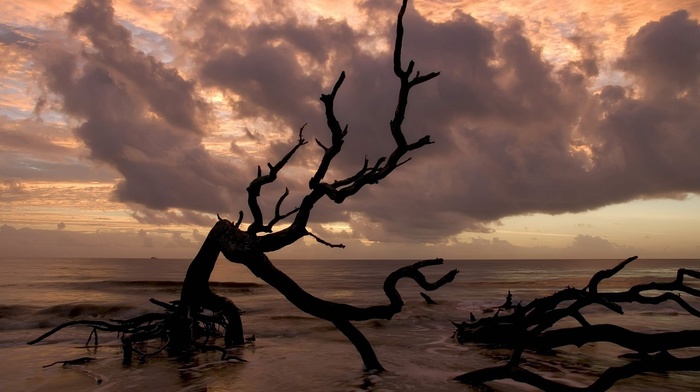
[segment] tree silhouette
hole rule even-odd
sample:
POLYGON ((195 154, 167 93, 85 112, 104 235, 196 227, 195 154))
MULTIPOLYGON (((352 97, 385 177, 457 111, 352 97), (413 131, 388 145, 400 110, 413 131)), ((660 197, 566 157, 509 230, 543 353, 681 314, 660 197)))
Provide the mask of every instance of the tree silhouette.
POLYGON ((299 148, 307 144, 301 127, 297 142, 287 154, 275 165, 268 163, 268 173, 264 175, 259 166, 257 175, 247 187, 248 205, 253 221, 244 231, 240 228, 244 215, 242 211, 235 223, 222 218, 212 228, 199 253, 190 266, 183 287, 181 302, 187 306, 198 306, 226 313, 229 323, 226 335, 226 343, 239 344, 243 342, 240 318, 233 302, 212 293, 208 286, 208 279, 220 251, 231 262, 245 265, 249 270, 283 294, 290 302, 306 313, 330 321, 352 342, 359 352, 367 369, 383 369, 367 339, 351 322, 372 319, 390 319, 402 309, 403 302, 395 286, 399 279, 405 277, 413 279, 425 290, 433 290, 452 280, 458 271, 453 270, 434 283, 428 283, 419 268, 442 263, 441 259, 427 260, 399 269, 388 276, 384 284, 384 291, 390 300, 389 304, 361 308, 320 299, 308 293, 288 276, 272 264, 266 253, 278 250, 292 244, 305 236, 311 236, 324 245, 332 247, 345 247, 341 244, 332 244, 318 237, 307 229, 312 210, 317 202, 325 197, 339 204, 370 184, 377 184, 410 159, 404 157, 407 153, 433 143, 428 135, 412 142, 407 141, 402 129, 411 88, 439 76, 438 71, 422 75, 414 70, 415 63, 411 60, 405 70, 401 63, 403 31, 403 17, 408 3, 404 0, 398 14, 393 60, 394 73, 400 80, 397 106, 389 127, 396 146, 387 157, 379 158, 372 166, 366 157, 363 166, 351 177, 327 182, 325 178, 333 160, 341 150, 349 127, 342 127, 334 112, 334 101, 345 78, 343 71, 329 94, 322 94, 320 99, 324 106, 327 125, 331 135, 330 145, 315 140, 324 153, 309 183, 309 191, 303 198, 299 206, 284 214, 279 211, 289 192, 285 191, 276 204, 273 218, 266 224, 258 201, 262 187, 275 181, 279 173, 299 148), (290 216, 295 216, 289 227, 273 232, 273 225, 290 216))
POLYGON ((155 313, 128 320, 107 322, 84 320, 71 322, 58 327, 30 343, 35 343, 69 325, 86 325, 93 328, 97 345, 97 330, 123 332, 124 360, 128 364, 134 351, 143 356, 148 355, 141 348, 148 340, 161 339, 171 352, 187 352, 192 348, 226 350, 208 344, 210 338, 223 328, 226 347, 245 343, 239 310, 231 300, 214 293, 209 286, 209 280, 218 257, 222 253, 229 261, 245 265, 255 275, 276 289, 302 311, 330 322, 349 339, 359 352, 367 370, 383 370, 368 340, 351 322, 374 319, 389 319, 402 310, 403 302, 395 286, 400 278, 411 278, 425 290, 434 290, 453 280, 458 271, 452 270, 433 283, 428 282, 419 269, 442 263, 442 259, 426 260, 395 270, 384 280, 384 291, 389 300, 389 304, 366 307, 359 307, 320 299, 308 293, 292 279, 272 264, 267 254, 290 245, 304 237, 311 236, 325 246, 343 248, 343 244, 331 244, 309 231, 307 227, 314 206, 320 199, 327 198, 338 204, 359 192, 364 186, 378 183, 411 159, 404 155, 433 143, 428 135, 411 142, 407 141, 402 129, 411 88, 439 76, 438 71, 422 75, 414 69, 415 63, 411 60, 404 70, 401 62, 403 31, 403 18, 408 2, 404 0, 398 14, 393 59, 393 71, 400 81, 397 106, 388 128, 396 145, 392 152, 370 164, 368 158, 353 176, 329 182, 326 177, 333 160, 341 150, 349 127, 342 127, 334 112, 334 101, 345 79, 345 72, 341 73, 330 93, 321 95, 320 100, 324 106, 327 125, 330 132, 330 144, 315 140, 323 153, 314 174, 308 183, 309 189, 299 206, 285 213, 281 212, 282 205, 289 192, 285 191, 276 204, 273 217, 266 224, 258 202, 263 186, 274 182, 280 172, 299 149, 307 144, 301 126, 296 144, 274 165, 268 163, 266 175, 259 166, 257 174, 247 188, 247 203, 253 220, 244 231, 241 227, 245 214, 241 211, 236 223, 220 217, 208 234, 200 250, 189 266, 182 288, 180 301, 170 305, 156 300, 151 301, 165 308, 166 313, 155 313), (274 225, 290 216, 294 218, 288 227, 275 232, 274 225), (213 315, 204 314, 201 309, 209 310, 213 315))

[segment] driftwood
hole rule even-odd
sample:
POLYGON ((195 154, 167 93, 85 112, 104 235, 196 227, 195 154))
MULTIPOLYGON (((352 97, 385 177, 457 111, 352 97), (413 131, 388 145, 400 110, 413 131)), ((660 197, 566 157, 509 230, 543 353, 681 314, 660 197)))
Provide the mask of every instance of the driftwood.
POLYGON ((663 283, 650 283, 636 285, 624 292, 599 292, 598 285, 604 280, 612 277, 635 259, 636 256, 623 261, 614 268, 600 271, 591 278, 587 286, 582 289, 570 287, 543 298, 537 299, 526 305, 513 305, 508 299, 504 305, 510 305, 513 312, 503 315, 497 313, 493 316, 476 320, 473 316, 470 321, 456 324, 455 338, 461 343, 476 343, 512 348, 512 354, 507 364, 473 371, 460 375, 454 379, 467 384, 478 385, 500 379, 510 379, 531 385, 546 391, 605 391, 618 381, 646 372, 659 372, 689 370, 700 370, 700 356, 680 358, 670 354, 668 350, 695 347, 700 347, 700 330, 684 330, 654 333, 640 333, 616 325, 606 324, 591 325, 581 311, 589 305, 598 304, 618 314, 623 314, 622 303, 635 303, 655 305, 667 301, 673 301, 689 314, 700 318, 700 312, 683 299, 677 292, 700 298, 700 291, 686 284, 685 278, 700 279, 700 272, 686 269, 679 269, 674 281, 663 283), (630 350, 635 353, 624 357, 633 361, 623 366, 612 367, 603 372, 595 382, 584 388, 571 386, 564 383, 550 380, 523 366, 522 355, 525 350, 551 354, 555 348, 571 345, 579 347, 592 342, 609 342, 630 350), (570 316, 581 326, 568 328, 553 328, 556 323, 570 316))
POLYGON ((436 305, 437 303, 429 296, 423 292, 418 293, 421 295, 428 305, 436 305))
POLYGON ((384 291, 389 300, 388 304, 361 308, 346 304, 331 302, 312 296, 268 260, 267 253, 281 249, 309 235, 325 246, 343 248, 343 244, 332 244, 312 233, 306 227, 316 202, 326 197, 338 204, 357 193, 366 185, 378 183, 412 158, 403 158, 408 153, 433 143, 428 135, 409 143, 402 131, 410 89, 439 76, 437 72, 422 74, 414 70, 415 63, 411 60, 404 70, 401 63, 403 32, 402 20, 408 3, 404 0, 398 14, 393 61, 393 71, 400 81, 397 106, 388 126, 396 147, 385 157, 378 158, 372 166, 366 156, 360 170, 346 178, 329 182, 325 178, 332 162, 341 149, 349 126, 342 127, 334 114, 334 100, 345 78, 343 71, 329 94, 322 94, 320 100, 324 106, 327 125, 330 132, 330 146, 316 139, 316 143, 323 151, 323 155, 308 185, 310 189, 298 206, 285 213, 281 212, 282 203, 290 193, 287 189, 275 205, 273 218, 266 224, 258 200, 262 187, 275 181, 278 174, 298 150, 307 143, 303 136, 304 125, 299 131, 298 139, 289 152, 275 165, 268 163, 268 174, 263 174, 261 167, 247 188, 247 203, 253 221, 242 229, 244 215, 241 211, 235 223, 219 217, 187 271, 179 302, 171 304, 153 301, 165 309, 164 313, 155 313, 127 320, 109 322, 85 320, 73 321, 59 326, 29 344, 33 344, 70 325, 83 325, 93 328, 92 335, 97 345, 97 331, 117 332, 123 335, 124 363, 129 363, 134 352, 142 358, 152 354, 142 349, 148 341, 158 340, 162 342, 158 352, 166 348, 173 354, 214 349, 226 353, 225 348, 209 344, 210 338, 223 334, 225 347, 241 345, 245 343, 239 310, 230 299, 217 295, 210 289, 209 280, 220 252, 231 262, 243 264, 258 277, 276 289, 302 311, 330 322, 355 345, 367 370, 383 370, 382 366, 365 336, 351 322, 374 319, 390 319, 402 309, 403 302, 395 286, 399 279, 408 278, 415 280, 425 290, 434 290, 453 280, 458 271, 452 270, 433 283, 428 282, 420 271, 423 267, 441 264, 441 259, 423 261, 399 269, 388 276, 384 283, 384 291), (293 220, 288 227, 277 231, 272 230, 279 221, 292 216, 293 220))
POLYGON ((423 261, 396 271, 386 278, 384 288, 390 304, 363 308, 327 301, 310 295, 288 276, 272 264, 266 254, 287 247, 305 236, 310 236, 322 244, 334 248, 344 248, 344 244, 332 244, 309 231, 307 227, 313 207, 320 199, 327 198, 338 204, 357 193, 366 185, 376 184, 411 159, 403 157, 408 153, 432 143, 428 134, 409 144, 402 130, 410 89, 440 75, 434 71, 423 75, 414 71, 415 63, 411 60, 405 70, 401 65, 401 56, 403 33, 403 19, 408 0, 404 0, 398 14, 393 61, 394 72, 400 81, 397 106, 388 128, 396 144, 388 157, 379 157, 371 167, 367 156, 359 170, 347 178, 326 182, 325 178, 333 160, 341 150, 349 128, 341 126, 334 112, 334 100, 345 78, 343 71, 329 94, 322 94, 320 99, 324 106, 327 126, 330 132, 330 146, 316 139, 316 143, 324 152, 309 183, 309 192, 303 197, 300 205, 285 213, 280 212, 282 204, 290 192, 286 189, 275 205, 274 216, 266 224, 258 200, 263 186, 275 182, 278 174, 300 148, 308 143, 303 136, 304 125, 299 131, 297 142, 285 156, 274 165, 268 162, 266 175, 259 166, 256 175, 247 188, 247 203, 253 220, 245 229, 241 227, 244 215, 241 210, 236 223, 220 218, 211 230, 197 257, 188 271, 183 288, 181 301, 184 306, 202 307, 223 313, 229 324, 226 333, 226 342, 233 344, 240 343, 243 335, 240 321, 233 303, 212 293, 208 286, 208 279, 219 252, 232 262, 245 265, 255 275, 276 289, 302 311, 333 323, 355 346, 368 370, 383 370, 367 338, 350 322, 373 319, 390 319, 402 309, 403 302, 395 286, 397 281, 404 277, 413 278, 424 290, 433 290, 452 280, 458 271, 453 270, 434 283, 428 283, 419 268, 442 263, 441 259, 423 261), (272 230, 275 224, 291 215, 293 219, 289 226, 279 231, 272 230))
MULTIPOLYGON (((34 345, 65 328, 73 326, 84 326, 92 329, 84 345, 89 346, 92 342, 95 347, 99 346, 98 331, 116 333, 121 336, 123 352, 123 364, 131 364, 133 354, 137 354, 141 363, 148 357, 158 354, 167 348, 174 355, 186 354, 195 350, 206 351, 210 341, 221 336, 220 331, 227 329, 227 322, 222 314, 207 314, 200 309, 196 312, 192 312, 184 316, 179 301, 169 304, 151 298, 151 302, 165 309, 160 313, 150 313, 124 320, 75 320, 64 323, 56 327, 28 343, 34 345), (182 338, 180 325, 187 325, 187 339, 182 338), (159 347, 154 349, 149 347, 149 343, 158 343, 159 347), (180 343, 184 341, 191 345, 186 349, 180 343)), ((223 349, 222 360, 234 358, 227 354, 223 349)))
MULTIPOLYGON (((351 322, 375 319, 389 319, 401 311, 404 303, 395 286, 401 278, 410 278, 425 290, 432 291, 453 280, 458 271, 453 269, 433 283, 428 282, 420 270, 424 267, 443 264, 443 259, 424 260, 399 269, 387 275, 383 287, 390 304, 361 308, 346 304, 332 302, 315 297, 307 292, 283 272, 275 267, 264 253, 255 249, 255 237, 240 230, 237 224, 221 219, 211 230, 203 247, 213 248, 203 252, 209 254, 218 253, 217 242, 224 243, 221 250, 225 257, 231 261, 244 264, 250 271, 283 294, 289 301, 301 310, 311 315, 331 322, 350 340, 360 354, 366 369, 383 370, 369 342, 364 336, 351 322)), ((242 333, 237 324, 234 328, 235 334, 242 333)))
MULTIPOLYGON (((98 331, 116 333, 122 336, 123 364, 130 364, 135 353, 142 363, 147 357, 158 354, 167 348, 170 354, 187 356, 193 352, 216 351, 222 352, 222 360, 243 360, 229 354, 225 348, 210 343, 215 339, 223 336, 227 347, 231 347, 229 337, 231 330, 241 332, 240 317, 236 308, 237 324, 232 327, 228 321, 230 314, 224 312, 209 314, 181 301, 166 303, 151 298, 151 302, 164 308, 163 313, 150 313, 125 320, 76 320, 63 323, 28 343, 30 345, 38 343, 67 327, 76 326, 84 326, 92 329, 85 344, 99 346, 98 331), (159 342, 159 348, 153 349, 148 347, 151 342, 159 342)), ((322 300, 307 293, 282 272, 278 270, 268 261, 262 268, 256 268, 266 276, 265 280, 279 290, 294 304, 307 313, 332 322, 356 347, 368 369, 383 370, 368 340, 349 321, 354 321, 374 319, 390 319, 402 309, 403 302, 396 288, 398 281, 403 278, 413 279, 425 290, 434 290, 453 280, 458 271, 452 270, 434 283, 428 282, 419 270, 424 267, 442 264, 442 258, 418 262, 394 271, 385 279, 384 290, 389 300, 389 304, 362 308, 322 300)), ((244 340, 241 333, 241 345, 255 340, 255 336, 244 340)))

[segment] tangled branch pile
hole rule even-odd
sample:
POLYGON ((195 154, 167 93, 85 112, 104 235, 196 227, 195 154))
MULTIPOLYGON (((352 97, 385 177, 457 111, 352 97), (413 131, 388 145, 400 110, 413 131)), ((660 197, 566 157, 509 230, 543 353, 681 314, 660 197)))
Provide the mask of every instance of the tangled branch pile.
POLYGON ((623 292, 599 292, 598 286, 604 280, 612 277, 638 257, 634 256, 624 261, 613 268, 596 272, 583 290, 570 287, 546 297, 537 299, 526 305, 512 305, 508 300, 502 308, 513 312, 501 316, 500 311, 490 317, 456 324, 455 338, 461 343, 469 342, 506 347, 513 350, 509 361, 504 365, 472 371, 456 377, 458 381, 472 385, 480 385, 490 381, 508 379, 528 384, 546 391, 605 391, 619 380, 647 372, 665 372, 669 371, 700 370, 700 356, 682 357, 671 354, 669 350, 700 347, 700 330, 683 330, 653 333, 641 333, 613 324, 591 324, 581 312, 588 306, 598 304, 615 313, 623 314, 622 304, 634 303, 656 305, 672 300, 690 315, 700 318, 700 311, 678 294, 683 293, 700 300, 700 290, 687 284, 686 278, 700 279, 700 272, 681 268, 672 282, 638 284, 623 292), (624 355, 632 361, 622 366, 609 368, 600 375, 598 379, 587 387, 576 387, 548 379, 524 367, 522 355, 526 351, 552 354, 554 349, 570 345, 579 347, 596 342, 608 342, 633 351, 631 355, 624 355), (580 326, 568 328, 553 328, 556 323, 567 318, 573 318, 580 326))
MULTIPOLYGON (((164 312, 154 312, 124 320, 75 320, 64 323, 56 327, 28 343, 32 345, 40 342, 63 329, 72 326, 84 326, 92 329, 85 343, 88 347, 92 341, 95 347, 99 346, 98 331, 114 333, 121 338, 123 353, 123 362, 126 366, 131 363, 133 355, 137 355, 141 363, 148 357, 159 354, 167 348, 171 355, 190 355, 195 352, 200 352, 216 350, 222 352, 222 360, 229 359, 243 360, 229 355, 225 348, 212 344, 216 339, 223 336, 222 331, 227 331, 228 323, 223 314, 207 312, 203 309, 191 309, 187 312, 183 312, 179 300, 168 304, 151 298, 152 303, 164 308, 164 312)), ((247 340, 253 341, 254 337, 247 340)))
MULTIPOLYGON (((174 301, 168 304, 151 298, 152 303, 164 308, 164 312, 154 312, 124 320, 76 320, 63 323, 28 343, 32 345, 40 342, 63 329, 72 326, 84 326, 92 329, 85 344, 99 346, 98 331, 116 333, 121 337, 123 352, 123 364, 131 364, 134 353, 142 363, 147 357, 157 355, 166 349, 169 355, 187 358, 197 352, 218 351, 222 353, 221 360, 234 359, 240 361, 245 360, 228 354, 227 347, 239 346, 243 343, 231 343, 229 336, 241 334, 239 311, 234 305, 236 319, 232 320, 229 308, 215 312, 199 307, 195 307, 184 301, 174 301), (224 339, 224 346, 214 344, 219 337, 224 339)), ((391 303, 363 308, 329 302, 314 297, 297 288, 292 294, 300 295, 304 294, 304 300, 314 304, 313 312, 320 313, 319 317, 328 319, 334 323, 340 331, 346 334, 358 350, 367 365, 373 360, 374 369, 382 369, 370 344, 359 331, 348 320, 380 318, 390 319, 394 315, 402 310, 403 301, 395 286, 401 278, 410 278, 425 290, 432 291, 453 280, 458 271, 454 269, 433 283, 428 282, 420 269, 429 266, 443 264, 443 259, 433 259, 418 262, 398 269, 387 276, 384 283, 384 291, 391 303)), ((255 340, 255 336, 245 339, 245 344, 255 340)))

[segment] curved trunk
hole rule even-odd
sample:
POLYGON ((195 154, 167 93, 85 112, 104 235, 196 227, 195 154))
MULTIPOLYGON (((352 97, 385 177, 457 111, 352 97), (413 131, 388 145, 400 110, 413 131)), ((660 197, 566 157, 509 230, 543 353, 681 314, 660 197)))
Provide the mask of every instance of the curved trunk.
MULTIPOLYGON (((181 306, 184 312, 183 317, 188 317, 189 309, 201 307, 216 313, 222 312, 227 322, 225 334, 225 342, 226 346, 240 345, 245 344, 239 310, 231 300, 213 293, 209 286, 209 280, 220 252, 218 242, 214 235, 213 229, 205 240, 202 246, 188 268, 181 292, 181 306)), ((190 335, 189 340, 194 338, 190 335)), ((185 340, 189 338, 182 336, 185 340)))
POLYGON ((426 260, 394 271, 385 279, 384 290, 390 302, 386 305, 379 305, 362 308, 346 304, 332 302, 315 297, 304 290, 291 278, 273 265, 267 256, 261 252, 255 252, 255 241, 233 226, 223 223, 224 230, 218 231, 221 242, 221 250, 229 261, 245 265, 251 272, 277 290, 299 309, 313 316, 332 322, 351 342, 360 354, 367 370, 384 370, 377 358, 368 339, 350 322, 374 319, 389 319, 402 310, 403 302, 396 288, 397 281, 405 277, 413 279, 425 290, 432 291, 453 280, 458 271, 454 269, 434 283, 429 283, 419 269, 426 266, 442 264, 442 259, 426 260))

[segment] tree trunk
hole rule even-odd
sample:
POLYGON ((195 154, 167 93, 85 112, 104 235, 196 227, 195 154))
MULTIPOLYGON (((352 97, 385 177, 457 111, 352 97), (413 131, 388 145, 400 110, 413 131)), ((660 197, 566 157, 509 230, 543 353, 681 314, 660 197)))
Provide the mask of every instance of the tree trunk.
MULTIPOLYGON (((191 319, 189 312, 202 308, 209 310, 215 313, 222 313, 227 322, 225 334, 225 343, 227 347, 244 344, 243 330, 239 310, 231 300, 213 293, 209 286, 209 280, 220 252, 217 239, 210 233, 205 240, 200 250, 191 263, 189 267, 182 287, 180 309, 183 319, 191 319)), ((189 338, 183 334, 181 344, 189 344, 196 338, 190 328, 189 338)))

